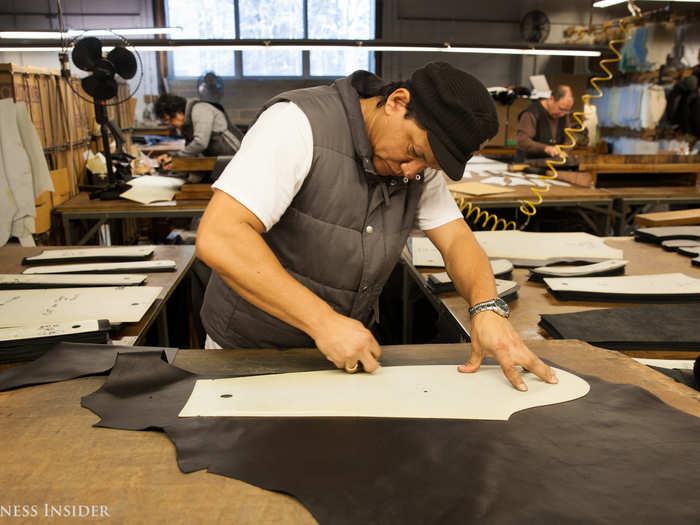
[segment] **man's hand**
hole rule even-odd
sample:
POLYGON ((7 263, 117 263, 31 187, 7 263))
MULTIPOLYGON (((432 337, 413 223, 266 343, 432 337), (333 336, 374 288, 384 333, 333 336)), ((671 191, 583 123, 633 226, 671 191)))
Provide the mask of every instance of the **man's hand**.
POLYGON ((522 366, 548 383, 557 384, 558 380, 553 370, 539 359, 534 353, 526 347, 510 323, 504 318, 492 311, 482 311, 473 318, 471 335, 472 347, 471 357, 465 364, 458 367, 459 372, 470 373, 478 370, 485 356, 491 356, 496 358, 500 364, 504 374, 517 390, 526 391, 527 387, 520 375, 516 365, 522 366))
POLYGON ((161 170, 166 171, 171 169, 172 167, 172 157, 167 154, 162 154, 157 157, 157 160, 161 169, 161 170))
POLYGON ((359 362, 363 368, 366 372, 373 372, 379 367, 378 359, 381 353, 381 349, 371 332, 364 327, 359 321, 334 313, 329 319, 323 322, 318 334, 312 334, 318 349, 338 368, 342 368, 351 373, 357 370, 359 362))
POLYGON ((552 146, 546 146, 544 150, 546 154, 553 158, 560 157, 565 160, 568 156, 565 150, 563 150, 556 145, 552 146))

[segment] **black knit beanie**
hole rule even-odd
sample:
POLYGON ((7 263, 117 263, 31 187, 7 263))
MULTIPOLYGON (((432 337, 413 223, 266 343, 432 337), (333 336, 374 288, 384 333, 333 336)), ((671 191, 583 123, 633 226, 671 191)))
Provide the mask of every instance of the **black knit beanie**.
POLYGON ((417 122, 426 129, 429 143, 440 166, 452 180, 458 180, 462 178, 466 163, 483 142, 495 136, 498 130, 498 122, 496 110, 490 95, 482 83, 471 75, 443 62, 433 62, 415 71, 408 82, 414 104, 417 122))

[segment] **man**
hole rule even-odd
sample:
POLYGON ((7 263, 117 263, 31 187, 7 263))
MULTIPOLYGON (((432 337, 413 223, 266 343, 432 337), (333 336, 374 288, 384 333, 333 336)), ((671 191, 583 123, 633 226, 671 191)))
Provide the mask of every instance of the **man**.
POLYGON ((376 301, 399 256, 413 224, 423 229, 440 251, 458 291, 473 305, 483 308, 472 320, 472 355, 460 372, 476 372, 485 354, 496 356, 510 382, 521 391, 527 389, 515 366, 520 364, 550 383, 558 382, 552 370, 527 349, 494 301, 497 295, 489 262, 452 200, 439 168, 458 181, 471 154, 498 131, 496 112, 487 90, 476 78, 445 63, 432 63, 414 72, 408 82, 388 84, 373 74, 361 70, 331 85, 285 92, 267 103, 243 142, 242 147, 215 184, 216 191, 203 216, 197 239, 197 255, 213 269, 201 314, 209 338, 207 347, 316 347, 338 367, 352 373, 361 366, 368 373, 376 370, 381 349, 367 327, 376 317, 376 301))
MULTIPOLYGON (((240 141, 243 135, 237 127, 230 122, 222 106, 217 103, 193 99, 188 100, 176 95, 166 94, 160 96, 155 104, 154 110, 157 117, 167 125, 180 131, 186 141, 186 146, 176 156, 230 156, 235 154, 240 146, 240 141)), ((166 169, 170 167, 171 157, 167 155, 162 155, 157 158, 162 167, 166 169)))
POLYGON ((529 158, 562 157, 566 158, 566 152, 556 145, 568 144, 569 140, 563 130, 571 124, 569 115, 574 104, 573 92, 568 85, 560 85, 554 89, 550 98, 532 102, 519 116, 517 132, 517 142, 516 161, 521 162, 529 158))

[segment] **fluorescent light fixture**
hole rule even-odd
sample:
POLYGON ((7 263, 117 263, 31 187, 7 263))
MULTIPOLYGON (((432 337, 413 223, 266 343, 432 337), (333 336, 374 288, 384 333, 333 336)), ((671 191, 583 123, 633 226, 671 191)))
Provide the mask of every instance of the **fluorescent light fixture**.
MULTIPOLYGON (((191 39, 145 40, 133 40, 129 43, 138 51, 176 51, 180 49, 197 50, 203 49, 237 51, 269 49, 284 49, 297 51, 310 50, 358 50, 384 52, 414 52, 524 55, 537 56, 579 56, 596 57, 601 55, 601 51, 585 46, 555 45, 541 45, 531 46, 516 44, 512 46, 492 47, 464 44, 436 43, 400 43, 396 42, 337 40, 257 40, 191 39)), ((0 44, 0 51, 19 51, 23 52, 42 51, 58 51, 62 49, 60 42, 50 42, 35 41, 5 47, 0 44)), ((104 41, 103 50, 108 51, 116 43, 114 39, 104 41)))
POLYGON ((73 38, 83 36, 102 36, 113 37, 116 35, 139 35, 162 34, 170 34, 182 32, 182 27, 145 27, 143 28, 101 29, 92 29, 88 30, 70 29, 63 33, 59 31, 0 31, 0 39, 42 39, 54 40, 64 38, 73 38))
POLYGON ((59 52, 63 49, 59 46, 51 47, 34 47, 30 48, 22 47, 0 46, 0 52, 59 52))
POLYGON ((603 8, 623 3, 627 3, 628 0, 600 0, 593 3, 593 7, 599 8, 603 8))
MULTIPOLYGON (((593 7, 599 8, 603 8, 624 3, 627 3, 628 0, 599 0, 593 3, 593 7)), ((646 1, 653 1, 674 2, 694 2, 696 3, 700 0, 643 0, 646 1)))

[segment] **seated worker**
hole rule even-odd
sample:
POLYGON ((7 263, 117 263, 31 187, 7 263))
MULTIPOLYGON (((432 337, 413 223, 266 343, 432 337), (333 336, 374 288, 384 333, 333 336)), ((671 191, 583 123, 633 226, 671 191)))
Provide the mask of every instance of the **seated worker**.
POLYGON ((368 328, 377 318, 378 297, 401 254, 410 231, 416 226, 423 230, 440 251, 459 293, 472 305, 472 354, 460 372, 476 372, 486 354, 496 357, 509 381, 519 390, 527 389, 515 365, 521 365, 549 383, 558 382, 554 372, 526 347, 507 319, 507 307, 498 297, 489 262, 447 189, 442 170, 454 180, 462 178, 466 162, 484 141, 498 133, 496 109, 485 87, 474 76, 438 61, 415 71, 408 81, 389 83, 366 71, 358 71, 329 85, 284 92, 266 103, 237 153, 214 185, 215 192, 203 216, 197 236, 197 255, 213 269, 200 314, 208 336, 206 348, 266 348, 315 347, 336 366, 350 373, 361 368, 372 373, 379 367, 380 347, 368 328))
MULTIPOLYGON (((235 125, 231 123, 222 106, 216 103, 193 99, 188 100, 176 95, 167 94, 159 96, 154 107, 156 116, 167 125, 180 131, 186 141, 186 145, 184 149, 175 156, 232 156, 239 150, 243 134, 235 125)), ((162 155, 157 158, 162 168, 168 169, 172 158, 167 155, 162 155)))
POLYGON ((557 86, 548 99, 534 101, 520 113, 517 131, 517 149, 515 157, 516 162, 522 162, 528 159, 567 156, 565 150, 560 149, 556 144, 568 144, 569 140, 563 129, 571 126, 569 115, 574 104, 573 92, 569 86, 565 85, 557 86))

